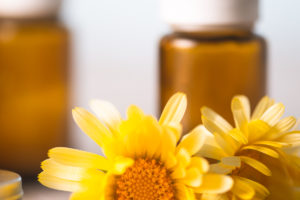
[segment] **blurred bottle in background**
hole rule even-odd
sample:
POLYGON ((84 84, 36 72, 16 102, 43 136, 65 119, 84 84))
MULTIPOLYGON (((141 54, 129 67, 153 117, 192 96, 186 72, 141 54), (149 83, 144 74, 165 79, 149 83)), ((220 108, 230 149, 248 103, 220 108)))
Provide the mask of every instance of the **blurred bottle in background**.
POLYGON ((56 146, 60 146, 65 145, 67 126, 68 82, 68 46, 69 38, 67 29, 60 22, 58 16, 58 11, 61 4, 61 0, 0 0, 0 117, 0 168, 14 171, 19 173, 25 177, 30 177, 35 176, 40 170, 40 163, 45 157, 49 148, 56 146))
POLYGON ((258 101, 266 92, 266 45, 263 38, 253 33, 254 24, 258 17, 258 0, 201 0, 197 1, 191 0, 162 0, 162 13, 163 19, 173 28, 173 33, 163 37, 160 44, 160 103, 161 109, 168 99, 174 92, 181 91, 186 93, 188 97, 188 108, 183 122, 186 131, 191 129, 201 122, 200 108, 205 105, 211 107, 231 122, 233 122, 230 107, 230 103, 233 96, 237 94, 246 94, 250 99, 252 105, 255 105, 258 101))

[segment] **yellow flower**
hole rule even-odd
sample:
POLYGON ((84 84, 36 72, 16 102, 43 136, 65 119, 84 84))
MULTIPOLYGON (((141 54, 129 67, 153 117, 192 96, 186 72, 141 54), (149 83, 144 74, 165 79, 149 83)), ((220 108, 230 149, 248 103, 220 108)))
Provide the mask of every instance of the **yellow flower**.
POLYGON ((287 155, 288 148, 299 146, 300 131, 289 131, 295 126, 296 120, 293 116, 280 119, 284 112, 284 105, 280 103, 275 103, 272 99, 265 97, 260 101, 254 110, 252 115, 250 115, 250 106, 248 98, 244 96, 235 96, 232 101, 231 107, 235 124, 235 128, 230 125, 226 120, 212 110, 206 107, 201 108, 202 116, 202 121, 207 130, 206 134, 207 136, 205 144, 201 149, 198 154, 212 160, 210 167, 210 171, 215 173, 231 175, 234 181, 231 191, 226 194, 217 196, 221 199, 264 199, 270 193, 264 186, 257 182, 253 181, 253 168, 265 176, 271 176, 271 171, 256 155, 262 154, 274 158, 285 157, 299 163, 299 158, 294 155, 287 155), (247 174, 249 177, 242 177, 242 174, 247 174))
POLYGON ((181 139, 181 126, 180 122, 186 109, 186 98, 184 94, 177 93, 168 102, 158 122, 154 117, 146 115, 136 106, 130 106, 127 111, 128 120, 123 120, 118 112, 110 103, 102 101, 92 101, 91 106, 98 118, 82 108, 74 108, 73 117, 80 128, 102 148, 105 157, 96 154, 68 148, 54 148, 49 151, 49 159, 42 162, 42 171, 39 176, 39 181, 45 186, 56 189, 73 192, 70 199, 113 200, 192 200, 196 198, 195 193, 210 193, 214 194, 227 192, 232 186, 233 182, 230 176, 208 173, 209 165, 205 158, 193 156, 202 147, 204 140, 203 136, 204 126, 199 126, 181 139))

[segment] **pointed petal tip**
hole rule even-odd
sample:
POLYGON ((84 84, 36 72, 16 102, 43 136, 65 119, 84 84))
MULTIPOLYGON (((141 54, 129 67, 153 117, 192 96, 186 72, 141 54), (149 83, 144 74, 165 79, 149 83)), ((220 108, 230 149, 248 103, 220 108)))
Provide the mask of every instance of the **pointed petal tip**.
POLYGON ((238 103, 238 105, 245 104, 243 103, 247 103, 249 102, 249 98, 247 96, 243 95, 236 95, 232 98, 231 105, 232 107, 234 103, 235 104, 238 103))
POLYGON ((268 100, 273 100, 268 96, 266 95, 262 97, 261 100, 265 100, 263 99, 268 100))
POLYGON ((240 107, 247 106, 249 105, 242 105, 244 104, 248 104, 249 102, 249 98, 247 96, 243 95, 237 95, 233 97, 231 103, 231 107, 235 107, 233 108, 238 107, 236 108, 240 107))
POLYGON ((283 103, 281 102, 279 102, 277 103, 274 104, 280 107, 284 107, 283 108, 285 107, 283 103))
POLYGON ((186 94, 184 92, 178 91, 180 92, 176 92, 174 95, 174 96, 177 95, 181 96, 186 98, 186 94))
POLYGON ((210 110, 210 108, 206 106, 202 106, 200 109, 201 114, 203 115, 204 112, 208 110, 210 110))
POLYGON ((237 94, 233 96, 233 99, 248 98, 246 95, 241 94, 237 94))
POLYGON ((77 106, 72 109, 74 111, 76 111, 81 109, 83 108, 77 106))
POLYGON ((181 92, 178 92, 174 94, 171 98, 180 98, 182 101, 187 102, 187 97, 185 93, 181 92))
POLYGON ((80 107, 77 107, 77 106, 73 108, 72 111, 72 115, 73 117, 78 114, 80 114, 78 113, 84 110, 84 109, 80 107))

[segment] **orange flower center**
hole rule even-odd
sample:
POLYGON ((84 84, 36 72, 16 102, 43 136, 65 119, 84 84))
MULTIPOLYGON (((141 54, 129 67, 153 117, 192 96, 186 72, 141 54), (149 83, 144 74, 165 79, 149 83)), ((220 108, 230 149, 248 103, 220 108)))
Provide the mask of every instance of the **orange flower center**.
POLYGON ((125 173, 118 178, 116 188, 116 199, 119 200, 175 200, 175 192, 173 183, 169 173, 165 166, 153 159, 137 159, 134 164, 125 171, 125 173))

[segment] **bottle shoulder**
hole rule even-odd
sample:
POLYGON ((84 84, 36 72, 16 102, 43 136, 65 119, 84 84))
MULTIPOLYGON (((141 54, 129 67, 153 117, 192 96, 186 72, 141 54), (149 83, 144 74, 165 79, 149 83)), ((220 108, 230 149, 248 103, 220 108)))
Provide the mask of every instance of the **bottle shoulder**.
POLYGON ((174 45, 184 43, 188 43, 193 45, 210 44, 230 43, 257 43, 263 46, 266 46, 266 40, 263 36, 256 34, 252 32, 238 33, 232 33, 228 34, 216 33, 178 33, 173 33, 167 34, 161 38, 160 43, 161 46, 168 45, 174 45))
POLYGON ((40 31, 55 30, 53 29, 58 30, 63 32, 67 32, 68 30, 64 23, 63 23, 57 18, 53 18, 55 19, 31 19, 27 20, 11 19, 0 19, 0 30, 12 29, 12 28, 16 31, 24 32, 29 31, 33 32, 36 31, 40 31))
POLYGON ((25 21, 13 20, 0 20, 0 42, 4 41, 6 42, 11 41, 9 42, 26 41, 31 40, 37 41, 38 39, 43 40, 54 40, 68 38, 70 34, 68 28, 59 20, 29 20, 25 21))

